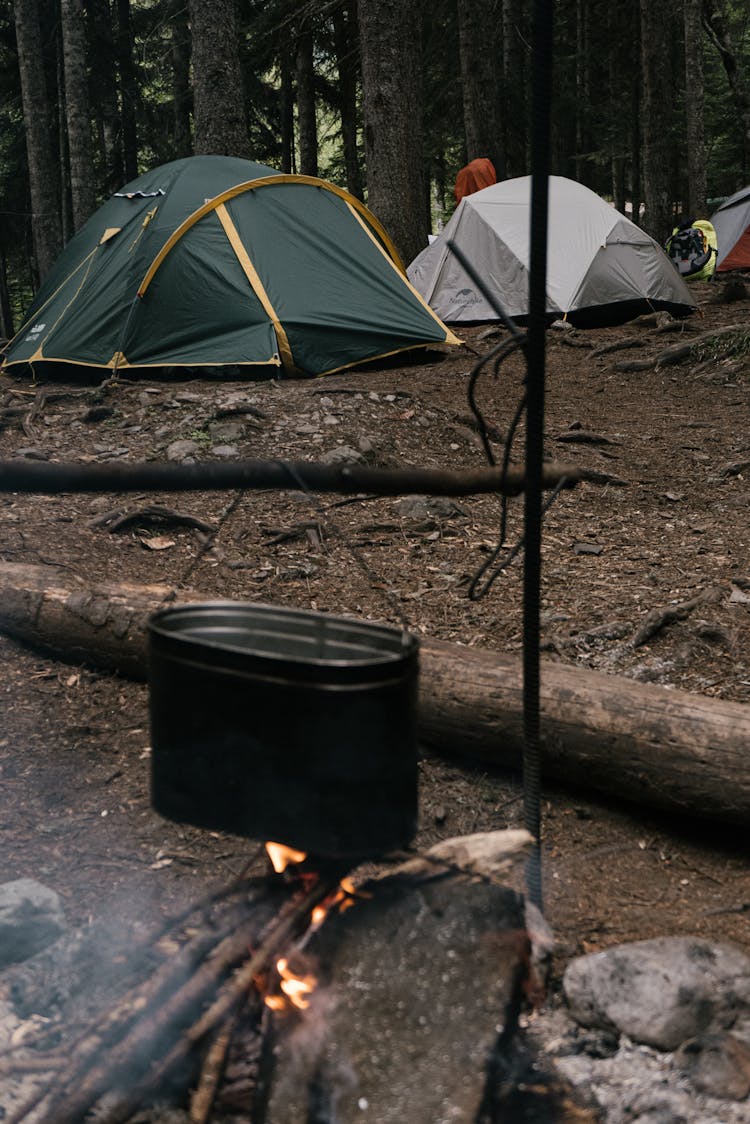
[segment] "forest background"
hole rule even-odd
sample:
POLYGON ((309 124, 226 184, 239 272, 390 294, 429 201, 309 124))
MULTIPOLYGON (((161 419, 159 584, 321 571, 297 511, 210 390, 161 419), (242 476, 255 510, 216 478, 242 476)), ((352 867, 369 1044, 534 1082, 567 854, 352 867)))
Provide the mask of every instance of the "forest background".
MULTIPOLYGON (((148 168, 197 152, 242 156, 287 172, 324 177, 365 200, 388 230, 407 264, 452 212, 455 172, 475 156, 490 156, 500 179, 528 174, 532 0, 253 0, 0 0, 0 336, 12 337, 35 290, 62 248, 102 201, 148 168)), ((587 184, 663 243, 677 214, 709 215, 717 203, 750 180, 750 4, 739 0, 554 0, 551 171, 587 184)))

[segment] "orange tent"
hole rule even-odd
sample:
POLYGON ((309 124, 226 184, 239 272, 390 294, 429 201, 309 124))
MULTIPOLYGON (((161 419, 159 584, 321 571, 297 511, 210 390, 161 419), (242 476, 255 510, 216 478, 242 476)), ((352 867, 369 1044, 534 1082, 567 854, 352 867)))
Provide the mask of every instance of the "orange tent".
POLYGON ((487 158, 481 157, 473 160, 459 171, 457 175, 454 192, 457 204, 464 197, 498 182, 495 169, 491 161, 487 158))

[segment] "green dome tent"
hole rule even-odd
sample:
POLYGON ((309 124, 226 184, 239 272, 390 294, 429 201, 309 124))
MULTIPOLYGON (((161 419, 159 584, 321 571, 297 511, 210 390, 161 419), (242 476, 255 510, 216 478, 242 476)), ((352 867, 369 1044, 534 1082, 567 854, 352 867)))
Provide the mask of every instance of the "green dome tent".
POLYGON ((288 374, 324 375, 364 361, 435 342, 459 343, 406 280, 397 254, 384 229, 363 204, 338 187, 311 177, 285 175, 251 161, 219 156, 196 156, 160 166, 135 180, 109 199, 71 240, 45 280, 19 332, 5 349, 3 367, 49 361, 117 370, 170 366, 262 366, 288 374))

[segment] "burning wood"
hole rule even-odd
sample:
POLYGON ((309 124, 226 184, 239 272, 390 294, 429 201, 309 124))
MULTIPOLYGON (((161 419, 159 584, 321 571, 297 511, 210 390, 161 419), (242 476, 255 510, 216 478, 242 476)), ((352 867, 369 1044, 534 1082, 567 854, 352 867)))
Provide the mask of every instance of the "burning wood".
POLYGON ((71 1048, 64 1079, 58 1074, 12 1117, 9 1124, 19 1124, 38 1104, 42 1106, 35 1119, 40 1124, 75 1124, 107 1094, 109 1120, 125 1120, 162 1085, 165 1078, 238 1010, 250 994, 257 999, 254 982, 308 923, 312 910, 335 891, 338 878, 327 873, 325 877, 309 878, 291 887, 284 886, 284 897, 280 906, 278 884, 265 878, 247 883, 240 898, 234 888, 218 917, 205 917, 196 937, 187 937, 181 928, 182 948, 86 1030, 71 1048), (114 1093, 116 1106, 110 1105, 114 1093))
POLYGON ((275 1017, 278 1035, 264 1124, 306 1124, 308 1120, 344 1124, 364 1119, 429 1124, 448 1119, 460 1124, 507 1119, 502 1103, 515 1079, 503 1090, 497 1073, 512 1068, 518 1019, 530 970, 531 949, 522 897, 499 880, 514 875, 533 841, 526 831, 508 831, 444 841, 423 855, 410 856, 359 886, 357 908, 333 915, 306 943, 306 953, 318 961, 318 982, 302 1010, 275 1017))
POLYGON ((185 912, 167 932, 172 950, 152 973, 95 1020, 69 1047, 64 1070, 59 1067, 59 1052, 46 1056, 54 1075, 8 1122, 19 1124, 32 1112, 36 1124, 76 1124, 96 1107, 105 1124, 124 1122, 168 1087, 194 1085, 189 1114, 193 1124, 206 1124, 222 1106, 222 1075, 234 1033, 242 1026, 267 1039, 265 1070, 251 1082, 253 1124, 292 1124, 308 1120, 311 1098, 322 1098, 317 1119, 334 1121, 323 1102, 341 1097, 341 1063, 350 1066, 350 1085, 335 1120, 359 1119, 364 1101, 373 1107, 372 1119, 408 1119, 411 1124, 431 1124, 450 1108, 451 1120, 473 1124, 482 1101, 494 1095, 493 1072, 486 1062, 511 1042, 530 969, 530 947, 522 896, 499 881, 515 877, 532 839, 526 832, 510 831, 444 841, 423 856, 407 855, 399 865, 387 864, 361 886, 327 866, 316 875, 313 858, 280 846, 268 849, 284 872, 244 881, 215 896, 209 907, 185 912))

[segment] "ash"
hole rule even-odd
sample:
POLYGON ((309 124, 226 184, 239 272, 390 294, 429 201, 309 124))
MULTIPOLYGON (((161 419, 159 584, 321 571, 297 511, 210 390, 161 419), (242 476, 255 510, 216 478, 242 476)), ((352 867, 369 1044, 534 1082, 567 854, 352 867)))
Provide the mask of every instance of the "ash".
POLYGON ((674 1056, 631 1041, 627 1036, 582 1029, 568 1014, 560 1000, 552 1005, 526 1020, 524 1029, 530 1045, 541 1061, 551 1062, 558 1073, 569 1082, 582 1099, 598 1105, 602 1113, 602 1124, 748 1124, 750 1109, 747 1101, 735 1102, 700 1095, 675 1067, 674 1056))

